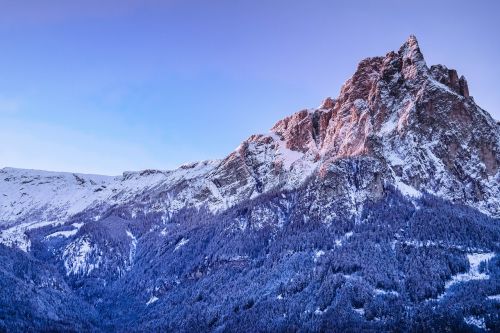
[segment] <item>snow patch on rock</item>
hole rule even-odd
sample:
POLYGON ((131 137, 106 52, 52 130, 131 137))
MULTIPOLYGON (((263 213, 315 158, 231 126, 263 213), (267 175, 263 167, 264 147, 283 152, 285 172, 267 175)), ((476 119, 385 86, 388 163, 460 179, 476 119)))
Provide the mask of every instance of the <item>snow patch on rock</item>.
POLYGON ((100 266, 101 261, 101 257, 96 248, 91 243, 87 236, 82 238, 79 238, 67 245, 63 253, 63 260, 67 275, 87 275, 100 266))

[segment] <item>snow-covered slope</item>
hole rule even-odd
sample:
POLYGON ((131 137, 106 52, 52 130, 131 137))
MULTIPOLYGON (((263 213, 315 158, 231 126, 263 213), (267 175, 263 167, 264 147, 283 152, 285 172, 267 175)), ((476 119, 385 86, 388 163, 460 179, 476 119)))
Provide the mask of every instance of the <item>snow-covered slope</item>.
POLYGON ((9 168, 0 169, 1 184, 0 218, 1 223, 5 225, 12 221, 29 220, 32 215, 36 221, 44 220, 62 219, 81 211, 97 200, 107 198, 108 187, 114 182, 114 177, 40 171, 9 168))
POLYGON ((103 204, 107 206, 126 203, 142 192, 152 190, 162 185, 169 187, 183 181, 193 181, 204 176, 213 168, 215 162, 201 162, 181 167, 173 171, 146 170, 139 172, 126 172, 121 176, 116 177, 80 174, 6 168, 0 170, 0 194, 2 198, 0 206, 0 224, 9 225, 14 221, 23 221, 57 220, 62 221, 90 207, 103 204))

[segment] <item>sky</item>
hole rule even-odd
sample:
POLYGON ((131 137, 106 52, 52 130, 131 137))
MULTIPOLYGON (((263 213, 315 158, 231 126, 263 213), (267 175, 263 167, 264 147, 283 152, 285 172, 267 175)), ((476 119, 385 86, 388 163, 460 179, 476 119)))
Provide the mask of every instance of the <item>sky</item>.
POLYGON ((150 168, 171 169, 190 161, 223 158, 251 134, 267 132, 276 121, 301 109, 318 106, 325 97, 337 97, 341 86, 353 73, 361 59, 397 50, 410 34, 416 34, 428 65, 440 63, 456 69, 468 79, 470 92, 478 104, 500 120, 500 36, 500 1, 352 1, 322 1, 156 0, 0 0, 0 167, 10 167, 116 175, 124 171, 150 168))

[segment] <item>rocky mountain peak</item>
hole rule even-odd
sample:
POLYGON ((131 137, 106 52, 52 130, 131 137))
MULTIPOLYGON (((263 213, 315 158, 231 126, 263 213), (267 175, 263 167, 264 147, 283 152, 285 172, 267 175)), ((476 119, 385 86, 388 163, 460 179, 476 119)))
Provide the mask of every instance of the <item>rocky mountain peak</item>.
POLYGON ((486 197, 497 203, 498 188, 490 187, 499 176, 500 156, 499 132, 494 120, 470 99, 467 80, 455 70, 442 65, 427 66, 415 36, 410 36, 397 52, 389 52, 385 56, 366 58, 360 62, 353 76, 342 87, 337 99, 327 98, 318 109, 303 110, 281 120, 271 129, 288 149, 299 152, 312 161, 319 161, 318 167, 322 174, 342 159, 364 156, 381 160, 387 169, 389 179, 400 181, 416 189, 429 190, 434 193, 444 193, 455 200, 482 200, 486 197))
POLYGON ((388 121, 397 122, 397 126, 400 130, 410 119, 409 115, 418 93, 422 88, 429 75, 427 67, 415 36, 410 36, 408 40, 401 46, 398 52, 390 52, 384 57, 373 57, 362 60, 353 75, 342 87, 337 99, 327 98, 317 110, 302 111, 284 119, 278 122, 271 130, 285 140, 288 148, 304 152, 310 149, 316 150, 330 158, 340 158, 370 153, 371 149, 368 138, 377 134, 386 135, 395 127, 388 126, 388 121))
MULTIPOLYGON (((420 110, 425 106, 429 108, 429 100, 443 99, 462 105, 458 108, 465 110, 459 118, 466 122, 469 116, 464 115, 474 113, 475 108, 468 101, 469 94, 468 83, 464 76, 459 77, 457 71, 442 65, 435 65, 428 68, 415 36, 411 35, 397 52, 390 52, 384 56, 367 58, 360 62, 353 76, 342 87, 339 95, 336 99, 326 98, 317 110, 304 110, 285 118, 277 123, 271 130, 285 140, 287 147, 293 150, 305 152, 311 149, 336 158, 371 153, 369 138, 376 136, 382 137, 396 133, 403 135, 409 128, 433 126, 434 130, 443 131, 450 130, 450 124, 428 119, 435 116, 420 110), (438 124, 441 128, 434 127, 438 124)), ((442 106, 441 110, 449 112, 449 107, 442 106)))
POLYGON ((398 54, 401 56, 405 63, 425 63, 424 57, 420 49, 417 39, 414 35, 410 35, 403 45, 399 48, 398 54))
POLYGON ((427 66, 417 40, 415 36, 411 35, 405 43, 401 47, 398 53, 400 58, 402 62, 402 68, 401 72, 404 78, 408 80, 415 80, 421 78, 427 73, 427 66))

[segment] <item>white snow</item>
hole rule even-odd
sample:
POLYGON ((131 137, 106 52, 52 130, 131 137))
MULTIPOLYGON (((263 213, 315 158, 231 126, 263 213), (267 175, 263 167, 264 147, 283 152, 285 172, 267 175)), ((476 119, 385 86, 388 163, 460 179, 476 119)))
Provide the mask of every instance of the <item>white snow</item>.
POLYGON ((315 309, 314 314, 317 315, 321 315, 325 313, 326 311, 326 309, 322 311, 322 309, 321 311, 319 307, 315 309))
POLYGON ((208 179, 207 179, 205 184, 208 189, 209 189, 213 196, 221 202, 226 209, 228 206, 227 200, 224 198, 219 189, 212 180, 208 179))
POLYGON ((444 90, 448 93, 450 93, 457 96, 461 98, 463 98, 463 96, 459 95, 459 94, 452 90, 447 86, 439 82, 431 77, 428 78, 429 82, 436 87, 442 90, 444 90))
POLYGON ((394 151, 389 151, 389 152, 385 154, 385 158, 389 161, 391 165, 395 166, 404 165, 405 162, 404 162, 398 154, 394 151))
POLYGON ((493 295, 487 296, 487 299, 496 301, 500 302, 500 294, 496 294, 498 295, 493 295))
POLYGON ((464 322, 468 324, 469 325, 475 326, 481 329, 485 330, 486 328, 485 321, 483 317, 475 316, 469 316, 464 318, 464 322))
POLYGON ((479 266, 482 262, 486 261, 487 262, 492 259, 495 255, 494 251, 489 253, 472 253, 467 255, 468 260, 470 264, 471 268, 470 270, 475 272, 478 273, 479 271, 479 266))
POLYGON ((180 248, 189 242, 189 239, 183 238, 176 244, 176 245, 173 252, 177 251, 180 248))
POLYGON ((392 242, 394 247, 396 243, 401 243, 410 246, 419 248, 426 247, 438 247, 463 251, 475 251, 480 252, 484 250, 478 248, 474 248, 462 246, 463 245, 450 244, 443 240, 439 241, 426 240, 406 239, 400 240, 400 234, 395 236, 399 239, 392 242))
POLYGON ((280 144, 281 149, 280 150, 283 157, 284 167, 289 170, 293 164, 303 156, 303 153, 284 148, 280 144))
POLYGON ((87 275, 95 269, 99 267, 101 262, 101 257, 97 256, 92 260, 90 260, 91 255, 96 253, 96 249, 92 245, 87 237, 82 237, 84 238, 79 238, 68 244, 63 253, 64 267, 65 265, 66 273, 67 275, 74 274, 78 274, 87 275))
POLYGON ((402 243, 406 245, 420 248, 424 247, 428 247, 441 245, 443 245, 438 242, 433 241, 429 240, 416 240, 412 239, 414 240, 405 240, 400 243, 402 243))
POLYGON ((397 188, 403 195, 418 198, 422 196, 422 193, 411 186, 406 184, 400 180, 398 178, 395 182, 395 185, 397 188))
POLYGON ((338 247, 343 245, 345 241, 352 237, 353 233, 352 231, 346 233, 342 236, 341 237, 334 240, 335 245, 338 246, 338 247))
POLYGON ((386 290, 378 288, 374 289, 374 291, 375 295, 390 295, 399 296, 399 293, 396 291, 390 290, 386 290))
POLYGON ((401 111, 397 112, 393 112, 390 116, 382 125, 378 134, 381 136, 384 136, 391 133, 395 130, 401 128, 403 122, 405 117, 404 115, 408 114, 415 106, 415 105, 411 98, 407 97, 398 105, 393 105, 394 109, 401 111))
POLYGON ((151 296, 151 298, 147 301, 146 305, 149 305, 159 300, 159 298, 155 296, 151 296))
POLYGON ((314 262, 316 262, 321 256, 325 255, 325 251, 321 250, 316 250, 314 254, 314 262))
POLYGON ((482 280, 489 279, 489 275, 485 273, 479 273, 479 267, 482 262, 486 262, 490 260, 495 256, 494 252, 490 253, 472 253, 467 255, 470 267, 469 271, 465 273, 458 274, 452 277, 452 279, 445 284, 445 289, 447 289, 456 283, 460 283, 469 281, 474 280, 482 280))
POLYGON ((395 130, 396 129, 398 125, 398 121, 397 114, 393 114, 382 126, 379 132, 380 134, 384 135, 389 133, 395 130))
POLYGON ((55 232, 46 236, 47 240, 48 238, 59 237, 69 237, 75 235, 78 231, 78 229, 74 229, 72 230, 68 230, 55 232))
POLYGON ((129 256, 129 264, 128 268, 130 269, 132 265, 136 252, 137 244, 137 240, 135 236, 128 230, 126 230, 126 233, 129 238, 131 238, 131 242, 129 256))
POLYGON ((355 107, 359 110, 364 110, 368 109, 368 103, 363 99, 357 98, 353 103, 355 107))
POLYGON ((60 221, 43 221, 41 222, 28 222, 13 226, 9 228, 0 231, 0 243, 4 244, 4 245, 13 247, 13 246, 17 247, 26 252, 30 251, 31 242, 26 234, 27 231, 51 225, 56 226, 64 223, 60 221))
POLYGON ((467 254, 467 258, 470 266, 469 271, 452 276, 450 280, 445 283, 445 290, 442 294, 438 296, 438 300, 442 299, 446 294, 446 292, 449 288, 458 283, 463 283, 474 280, 485 280, 489 279, 489 275, 485 273, 479 273, 479 267, 482 262, 487 262, 495 256, 494 252, 489 253, 471 253, 467 254))
POLYGON ((364 316, 365 315, 365 311, 364 308, 353 308, 354 311, 361 316, 364 316))
POLYGON ((95 201, 100 199, 106 191, 102 189, 113 181, 113 177, 93 175, 51 172, 8 168, 0 169, 0 193, 3 197, 0 207, 0 221, 7 222, 26 216, 35 211, 44 208, 45 217, 52 220, 69 216, 81 211, 95 201))
MULTIPOLYGON (((191 180, 193 184, 176 198, 171 198, 170 209, 175 210, 185 206, 188 197, 192 204, 196 200, 194 194, 203 189, 197 180, 204 177, 218 165, 220 161, 205 161, 182 166, 174 171, 167 171, 147 170, 139 172, 124 172, 122 176, 117 177, 31 170, 8 168, 0 169, 0 229, 4 225, 23 219, 27 221, 40 219, 64 222, 70 217, 92 206, 102 203, 109 205, 126 203, 142 192, 162 185, 167 187, 174 186, 179 182, 191 180)), ((156 208, 164 209, 164 205, 156 208)), ((216 209, 219 207, 208 207, 216 209)))
POLYGON ((269 134, 277 144, 277 155, 281 157, 285 170, 290 170, 292 165, 297 161, 304 156, 304 153, 297 151, 292 150, 286 147, 286 142, 282 140, 279 136, 272 132, 269 134))
MULTIPOLYGON (((206 206, 212 213, 219 212, 247 199, 256 197, 270 190, 296 188, 320 167, 325 171, 330 161, 363 153, 364 145, 357 145, 359 130, 366 136, 377 134, 382 140, 382 152, 391 167, 397 166, 402 168, 402 177, 393 175, 395 186, 406 196, 421 197, 419 187, 446 199, 455 199, 463 194, 454 189, 456 180, 437 155, 440 136, 432 136, 434 141, 419 146, 421 141, 408 140, 418 132, 407 131, 406 136, 400 136, 395 132, 407 125, 418 97, 406 92, 399 99, 389 96, 387 91, 382 88, 381 97, 386 108, 384 121, 378 133, 373 133, 373 125, 360 127, 369 115, 367 101, 359 98, 351 105, 342 105, 336 116, 339 120, 332 120, 329 130, 338 125, 333 136, 328 134, 321 143, 307 138, 307 153, 287 148, 287 143, 294 133, 274 128, 266 135, 257 135, 244 142, 226 159, 185 164, 172 171, 148 170, 136 172, 124 172, 122 176, 105 176, 6 168, 0 170, 0 242, 29 251, 31 242, 26 234, 26 224, 35 221, 50 221, 65 222, 72 216, 89 208, 95 208, 94 217, 97 221, 109 206, 130 204, 134 206, 134 200, 143 194, 162 193, 161 198, 153 195, 150 203, 144 208, 131 208, 132 215, 151 212, 160 213, 160 219, 165 221, 177 211, 187 207, 200 208, 206 206), (226 161, 235 162, 245 172, 234 178, 227 174, 233 164, 226 161), (352 122, 352 107, 358 110, 360 118, 352 122), (12 229, 12 225, 20 221, 24 223, 12 229), (422 184, 416 189, 409 184, 422 184), (418 181, 408 181, 415 176, 418 181), (245 150, 245 156, 237 155, 245 150), (216 182, 221 179, 230 181, 216 182)), ((480 180, 481 188, 486 191, 485 199, 475 203, 466 203, 489 214, 499 206, 498 175, 480 180)), ((354 215, 359 214, 362 202, 373 193, 368 190, 347 189, 344 196, 352 198, 352 204, 346 209, 354 215)), ((479 169, 486 167, 473 155, 463 172, 478 179, 479 169)), ((428 81, 418 94, 424 93, 426 89, 441 89, 457 94, 429 76, 428 81)), ((54 232, 47 237, 70 237, 76 235, 76 230, 54 232)), ((315 111, 324 115, 324 111, 311 109, 300 122, 310 121, 315 111)), ((413 65, 412 69, 424 70, 425 62, 413 65)), ((335 218, 332 214, 324 219, 325 224, 335 218)), ((342 240, 338 239, 335 244, 342 246, 342 240)), ((393 79, 398 80, 399 72, 393 79)))
POLYGON ((78 233, 79 229, 85 224, 83 223, 73 223, 72 226, 76 229, 64 231, 58 231, 50 234, 46 236, 46 240, 47 239, 54 237, 69 237, 74 235, 78 233))
POLYGON ((318 258, 324 255, 326 253, 322 250, 318 250, 316 251, 315 252, 315 257, 318 258))

